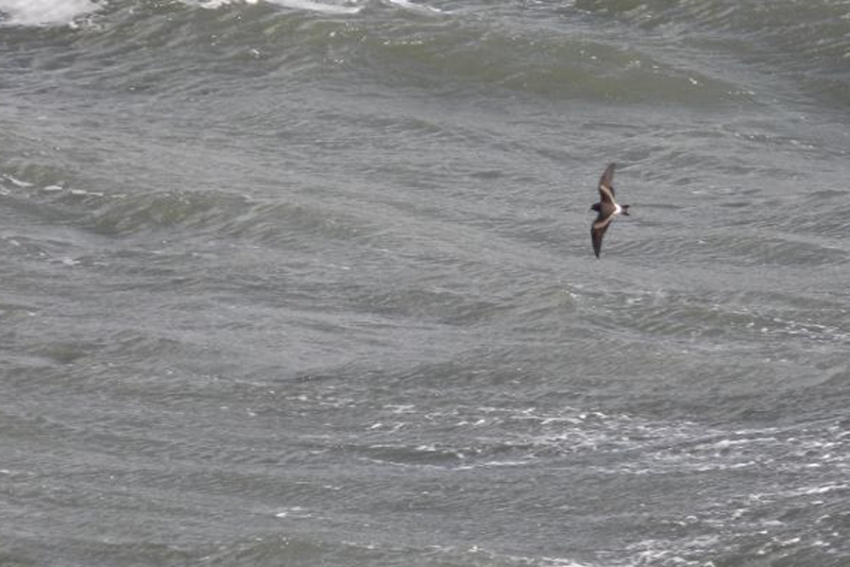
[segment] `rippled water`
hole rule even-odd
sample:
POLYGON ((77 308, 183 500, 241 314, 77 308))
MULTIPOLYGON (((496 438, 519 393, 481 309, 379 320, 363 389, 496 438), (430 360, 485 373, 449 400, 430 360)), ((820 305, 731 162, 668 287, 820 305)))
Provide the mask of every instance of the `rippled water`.
POLYGON ((850 368, 850 230, 847 173, 850 76, 850 4, 836 0, 703 0, 519 2, 313 1, 0 0, 0 565, 389 565, 589 567, 658 566, 843 566, 850 562, 850 368), (616 218, 597 261, 588 237, 599 174, 615 160, 617 199, 631 205, 631 216, 616 218))

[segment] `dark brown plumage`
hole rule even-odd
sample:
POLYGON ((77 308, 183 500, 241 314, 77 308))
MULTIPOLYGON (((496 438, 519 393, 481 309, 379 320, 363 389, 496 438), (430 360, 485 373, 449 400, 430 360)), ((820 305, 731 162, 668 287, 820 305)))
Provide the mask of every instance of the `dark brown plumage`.
POLYGON ((629 205, 620 205, 616 203, 614 199, 615 193, 613 185, 613 177, 616 164, 612 162, 606 169, 600 179, 598 187, 600 195, 600 202, 594 204, 590 209, 597 212, 597 216, 592 225, 591 230, 592 243, 594 252, 599 259, 603 237, 615 215, 620 214, 629 215, 628 211, 629 205))

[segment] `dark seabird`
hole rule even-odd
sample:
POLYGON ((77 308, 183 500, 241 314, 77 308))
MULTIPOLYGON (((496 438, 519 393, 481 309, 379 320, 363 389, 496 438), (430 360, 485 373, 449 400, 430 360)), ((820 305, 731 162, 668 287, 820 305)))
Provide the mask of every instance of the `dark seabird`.
POLYGON ((628 211, 629 205, 619 205, 614 200, 615 191, 612 182, 616 163, 611 163, 606 169, 599 181, 600 202, 593 204, 591 210, 596 211, 598 214, 592 225, 591 232, 593 249, 597 258, 599 258, 603 237, 614 217, 619 214, 629 215, 628 211))

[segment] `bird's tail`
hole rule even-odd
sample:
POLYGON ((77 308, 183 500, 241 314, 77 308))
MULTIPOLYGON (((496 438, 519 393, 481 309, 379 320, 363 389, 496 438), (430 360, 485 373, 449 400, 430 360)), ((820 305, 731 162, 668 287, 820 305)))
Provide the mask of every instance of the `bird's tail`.
POLYGON ((628 210, 630 205, 621 205, 621 209, 622 209, 621 213, 624 215, 629 216, 629 214, 628 210))

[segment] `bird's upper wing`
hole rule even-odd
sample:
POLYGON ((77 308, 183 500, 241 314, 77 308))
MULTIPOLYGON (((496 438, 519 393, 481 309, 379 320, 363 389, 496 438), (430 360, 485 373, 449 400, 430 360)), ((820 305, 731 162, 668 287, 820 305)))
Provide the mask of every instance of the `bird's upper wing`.
POLYGON ((600 193, 601 201, 603 202, 613 203, 615 194, 613 184, 614 171, 616 167, 616 163, 611 163, 606 169, 600 179, 598 188, 600 193))

